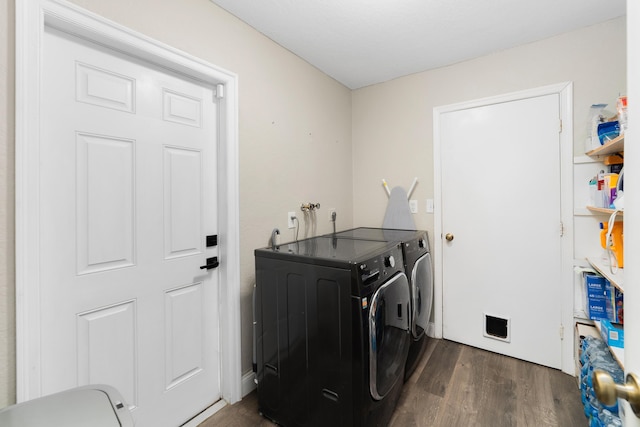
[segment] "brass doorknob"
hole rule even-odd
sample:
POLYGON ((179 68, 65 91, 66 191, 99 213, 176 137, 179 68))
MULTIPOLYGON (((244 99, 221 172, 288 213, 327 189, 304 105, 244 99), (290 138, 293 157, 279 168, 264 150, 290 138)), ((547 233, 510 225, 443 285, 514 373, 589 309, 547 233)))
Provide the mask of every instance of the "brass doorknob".
POLYGON ((597 398, 604 404, 608 406, 615 404, 617 397, 628 401, 635 415, 640 417, 640 382, 635 374, 628 374, 626 378, 626 383, 622 385, 614 382, 612 377, 607 372, 600 370, 594 370, 593 377, 594 388, 597 398))
POLYGON ((448 241, 452 241, 454 239, 454 235, 450 233, 448 233, 445 235, 445 239, 448 241))

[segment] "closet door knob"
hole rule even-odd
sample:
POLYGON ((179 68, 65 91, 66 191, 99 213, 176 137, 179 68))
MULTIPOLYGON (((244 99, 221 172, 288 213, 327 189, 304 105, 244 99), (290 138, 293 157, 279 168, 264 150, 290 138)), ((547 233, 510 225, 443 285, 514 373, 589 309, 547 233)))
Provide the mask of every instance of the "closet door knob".
POLYGON ((608 406, 615 404, 617 397, 628 401, 635 415, 640 417, 640 390, 638 378, 635 374, 628 374, 626 378, 626 383, 622 385, 614 383, 613 379, 607 372, 600 370, 594 370, 593 375, 594 390, 598 399, 603 403, 608 406))
POLYGON ((454 239, 454 235, 450 233, 448 233, 445 235, 445 239, 450 242, 451 241, 454 239))

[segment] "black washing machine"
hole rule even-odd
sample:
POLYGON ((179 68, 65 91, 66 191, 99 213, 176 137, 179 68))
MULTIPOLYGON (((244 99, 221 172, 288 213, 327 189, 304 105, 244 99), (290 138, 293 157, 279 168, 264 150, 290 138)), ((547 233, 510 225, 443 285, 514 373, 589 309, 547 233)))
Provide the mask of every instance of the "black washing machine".
POLYGON ((411 294, 411 327, 412 339, 405 370, 405 380, 412 374, 424 353, 427 338, 426 331, 430 317, 433 300, 433 272, 428 240, 426 231, 404 230, 360 227, 334 234, 336 238, 346 238, 397 243, 402 245, 406 274, 409 279, 411 294))
POLYGON ((324 237, 317 237, 255 251, 256 274, 255 315, 256 376, 259 412, 282 426, 386 426, 391 418, 403 385, 405 363, 411 341, 410 324, 410 293, 408 279, 404 271, 402 248, 396 243, 324 237))

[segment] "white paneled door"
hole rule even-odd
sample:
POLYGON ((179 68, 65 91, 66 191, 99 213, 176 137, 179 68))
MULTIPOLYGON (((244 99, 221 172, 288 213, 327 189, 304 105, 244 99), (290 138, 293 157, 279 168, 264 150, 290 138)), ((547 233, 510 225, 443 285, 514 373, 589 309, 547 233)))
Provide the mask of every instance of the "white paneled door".
POLYGON ((442 204, 442 230, 443 336, 448 339, 555 368, 562 368, 562 309, 561 302, 563 297, 561 225, 560 104, 558 93, 455 110, 440 115, 440 133, 442 204))
POLYGON ((217 235, 216 177, 217 129, 217 101, 212 87, 58 31, 47 29, 44 36, 42 90, 40 166, 41 270, 41 393, 46 394, 85 384, 107 383, 119 389, 139 426, 178 426, 220 398, 220 375, 217 270, 199 268, 218 253, 217 247, 206 247, 206 235, 217 235))

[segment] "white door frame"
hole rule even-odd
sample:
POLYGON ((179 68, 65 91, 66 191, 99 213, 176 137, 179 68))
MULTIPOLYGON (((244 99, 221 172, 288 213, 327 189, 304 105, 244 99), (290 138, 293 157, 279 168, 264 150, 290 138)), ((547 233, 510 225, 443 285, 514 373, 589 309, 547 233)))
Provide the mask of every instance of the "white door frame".
POLYGON ((238 143, 238 96, 236 75, 197 58, 147 37, 62 0, 26 0, 16 2, 16 261, 16 347, 17 402, 41 396, 40 372, 39 225, 39 136, 43 35, 46 27, 54 27, 144 60, 160 67, 170 69, 217 87, 220 102, 218 162, 219 237, 221 253, 219 303, 220 326, 221 397, 231 404, 241 399, 241 348, 239 250, 238 143))
MULTIPOLYGON (((640 110, 638 102, 634 102, 629 106, 628 117, 629 128, 625 134, 625 163, 629 172, 625 174, 625 217, 624 230, 625 236, 624 257, 626 262, 625 267, 625 283, 631 284, 625 287, 624 301, 625 311, 625 322, 624 326, 626 337, 633 337, 625 341, 625 374, 633 373, 640 376, 640 317, 640 289, 637 285, 640 281, 640 123, 640 110)), ((635 100, 640 99, 640 29, 636 25, 640 16, 640 4, 634 1, 627 2, 627 75, 628 97, 635 100)), ((623 401, 620 411, 624 411, 623 423, 627 427, 640 427, 640 417, 635 417, 627 401, 623 401)))
MULTIPOLYGON (((561 273, 562 283, 557 295, 553 296, 561 299, 561 319, 563 327, 562 356, 562 370, 570 375, 575 375, 575 364, 573 356, 573 195, 573 142, 572 81, 552 85, 496 96, 438 107, 433 110, 434 184, 435 209, 434 214, 434 328, 436 338, 443 338, 443 281, 442 270, 443 262, 442 255, 444 246, 442 236, 442 181, 440 116, 446 113, 500 103, 553 94, 559 94, 562 130, 560 134, 561 196, 561 218, 564 228, 564 236, 561 243, 562 269, 561 273)), ((532 268, 545 268, 534 264, 537 260, 531 260, 532 268)))

